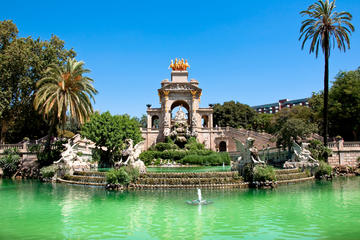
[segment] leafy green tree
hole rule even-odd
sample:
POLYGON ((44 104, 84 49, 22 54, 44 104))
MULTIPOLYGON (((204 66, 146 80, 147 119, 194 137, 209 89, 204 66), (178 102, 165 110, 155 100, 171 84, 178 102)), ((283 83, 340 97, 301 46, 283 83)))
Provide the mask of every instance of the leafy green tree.
POLYGON ((342 136, 345 140, 349 140, 356 141, 360 140, 360 67, 354 71, 350 71, 346 72, 342 71, 338 73, 332 86, 329 93, 329 114, 330 124, 329 128, 330 132, 333 137, 338 135, 342 136))
POLYGON ((313 111, 309 108, 304 106, 295 106, 291 108, 285 108, 278 112, 278 113, 274 114, 271 122, 270 133, 275 134, 279 132, 281 130, 285 123, 291 119, 299 119, 303 121, 304 123, 309 124, 315 123, 314 120, 314 115, 313 111))
POLYGON ((126 147, 125 139, 132 139, 135 145, 142 140, 139 123, 135 118, 130 118, 130 116, 126 114, 124 115, 116 115, 112 116, 109 112, 101 113, 95 112, 90 118, 90 120, 82 126, 81 135, 93 141, 96 145, 98 149, 106 148, 106 150, 100 150, 101 158, 101 164, 104 166, 111 166, 117 159, 120 155, 120 151, 126 147))
POLYGON ((249 106, 238 102, 230 101, 222 104, 215 104, 213 108, 214 125, 224 127, 229 126, 235 128, 250 128, 254 117, 257 113, 249 106))
POLYGON ((252 124, 251 123, 252 129, 253 129, 257 131, 264 131, 268 133, 269 133, 273 132, 273 129, 272 120, 274 116, 271 114, 265 114, 267 113, 261 114, 257 113, 253 119, 252 124))
POLYGON ((90 78, 83 75, 91 71, 83 68, 84 62, 79 62, 74 59, 68 59, 67 63, 63 66, 51 64, 45 72, 45 76, 36 83, 38 89, 35 94, 34 107, 49 121, 52 126, 56 126, 58 122, 63 130, 67 120, 67 112, 69 112, 71 118, 82 124, 86 121, 93 112, 91 100, 98 91, 92 85, 93 80, 90 78))
POLYGON ((134 119, 136 119, 139 123, 140 127, 145 128, 147 128, 147 116, 148 115, 144 114, 140 117, 142 118, 134 117, 134 119))
POLYGON ((76 55, 74 51, 64 49, 64 42, 54 35, 49 41, 35 40, 30 37, 24 38, 17 38, 18 30, 15 24, 11 20, 0 21, 0 112, 1 142, 10 141, 15 142, 23 139, 23 137, 41 137, 47 133, 47 125, 33 108, 33 101, 35 89, 35 85, 38 80, 44 77, 44 72, 49 64, 56 64, 60 65, 64 63, 68 57, 73 57, 76 55))
POLYGON ((303 39, 302 48, 303 49, 307 41, 311 41, 310 46, 310 53, 315 52, 317 58, 318 55, 319 45, 324 53, 325 61, 324 86, 324 109, 323 113, 324 123, 324 131, 323 135, 324 139, 324 146, 327 146, 328 128, 328 95, 329 69, 328 65, 330 54, 330 49, 336 46, 341 50, 346 50, 346 47, 350 48, 350 44, 349 35, 354 31, 354 27, 350 22, 352 18, 351 14, 347 12, 341 12, 339 13, 335 11, 335 0, 330 2, 327 0, 320 0, 311 5, 305 10, 300 12, 301 15, 307 17, 307 19, 303 20, 300 30, 301 34, 299 40, 303 39))
POLYGON ((321 133, 325 132, 323 130, 323 118, 324 100, 324 96, 322 91, 321 91, 317 93, 313 92, 312 95, 312 96, 309 100, 309 106, 313 114, 313 119, 315 124, 316 123, 317 124, 319 128, 319 132, 321 133))
POLYGON ((144 113, 141 117, 139 123, 140 121, 140 126, 143 128, 147 128, 147 115, 145 114, 144 113))
POLYGON ((282 149, 288 148, 289 152, 290 150, 293 142, 291 141, 299 139, 300 138, 302 139, 307 137, 312 133, 316 133, 317 129, 316 125, 312 123, 308 123, 301 119, 295 118, 291 118, 286 120, 279 130, 276 135, 277 137, 277 142, 276 142, 278 147, 282 146, 284 148, 282 149))

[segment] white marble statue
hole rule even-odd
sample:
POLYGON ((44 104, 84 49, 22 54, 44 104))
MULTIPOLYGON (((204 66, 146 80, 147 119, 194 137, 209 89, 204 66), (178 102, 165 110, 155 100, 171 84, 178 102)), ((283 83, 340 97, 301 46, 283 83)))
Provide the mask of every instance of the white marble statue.
POLYGON ((256 165, 261 164, 265 164, 265 162, 264 161, 260 159, 257 148, 254 145, 254 141, 256 140, 250 137, 246 139, 246 145, 241 154, 237 159, 238 160, 232 163, 231 162, 232 168, 231 166, 232 170, 238 170, 241 172, 243 169, 245 165, 249 164, 256 165))
POLYGON ((61 154, 61 158, 57 161, 53 162, 62 169, 67 169, 69 170, 69 174, 72 175, 74 171, 89 171, 91 168, 92 163, 85 161, 77 155, 78 150, 77 152, 76 148, 78 144, 78 143, 71 145, 71 140, 69 139, 67 143, 63 144, 63 145, 66 149, 61 154))
POLYGON ((286 168, 296 168, 301 167, 299 168, 310 167, 314 167, 319 166, 319 164, 318 160, 316 160, 311 156, 311 152, 307 149, 305 148, 309 145, 307 143, 303 143, 302 142, 301 147, 294 139, 292 149, 293 151, 292 158, 284 163, 283 167, 286 168))
POLYGON ((122 164, 122 159, 120 162, 116 163, 116 166, 129 165, 135 167, 133 168, 138 168, 140 173, 144 173, 146 172, 146 168, 144 162, 139 159, 139 156, 142 151, 143 151, 145 143, 144 141, 139 142, 139 143, 134 146, 133 145, 133 140, 131 139, 127 139, 126 141, 128 145, 128 148, 121 153, 125 156, 128 156, 127 160, 123 163, 122 164))
POLYGON ((182 121, 186 120, 186 114, 182 111, 182 107, 180 104, 179 109, 176 113, 175 117, 175 121, 182 121))

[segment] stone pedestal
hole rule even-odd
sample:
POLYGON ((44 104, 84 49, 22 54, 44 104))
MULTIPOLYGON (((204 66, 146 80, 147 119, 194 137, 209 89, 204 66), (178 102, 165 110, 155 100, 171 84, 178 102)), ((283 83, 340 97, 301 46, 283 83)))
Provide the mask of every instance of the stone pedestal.
POLYGON ((188 71, 172 71, 171 74, 171 81, 174 82, 188 82, 188 71))

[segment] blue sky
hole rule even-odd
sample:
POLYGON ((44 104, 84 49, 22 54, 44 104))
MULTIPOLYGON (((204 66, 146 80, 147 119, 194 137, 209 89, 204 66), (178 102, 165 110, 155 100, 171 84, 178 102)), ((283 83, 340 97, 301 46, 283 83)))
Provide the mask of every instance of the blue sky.
MULTIPOLYGON (((203 91, 201 106, 206 107, 210 103, 221 103, 232 100, 251 105, 256 105, 274 102, 283 98, 293 99, 311 96, 311 92, 321 90, 323 86, 323 54, 317 60, 314 55, 308 55, 308 45, 302 52, 298 38, 302 19, 299 12, 315 1, 311 0, 205 1, 14 1, 3 1, 0 11, 1 20, 12 19, 20 31, 20 36, 30 36, 34 38, 49 39, 53 33, 66 42, 66 47, 76 50, 78 60, 83 60, 91 71, 91 75, 99 92, 96 98, 95 110, 109 111, 113 114, 127 113, 133 116, 141 116, 146 110, 146 104, 150 103, 155 107, 159 106, 157 91, 162 80, 170 77, 169 62, 176 57, 188 59, 191 66, 188 77, 197 79, 203 91)), ((350 11, 353 15, 353 24, 356 29, 351 38, 351 49, 345 53, 333 49, 330 60, 330 80, 341 70, 353 70, 360 66, 359 58, 360 54, 360 0, 337 0, 337 11, 350 11)))

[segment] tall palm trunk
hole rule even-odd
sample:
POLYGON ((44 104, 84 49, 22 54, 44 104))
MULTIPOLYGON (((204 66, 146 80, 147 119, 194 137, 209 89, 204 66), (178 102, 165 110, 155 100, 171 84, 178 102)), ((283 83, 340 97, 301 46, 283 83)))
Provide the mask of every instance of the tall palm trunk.
MULTIPOLYGON (((323 113, 324 123, 324 130, 323 134, 324 142, 324 146, 327 147, 328 143, 328 90, 329 72, 329 68, 328 64, 329 60, 329 38, 328 34, 325 34, 326 36, 324 40, 325 56, 325 61, 324 80, 324 109, 323 113)), ((324 154, 327 156, 324 156, 326 161, 327 161, 328 157, 326 153, 324 154)))

